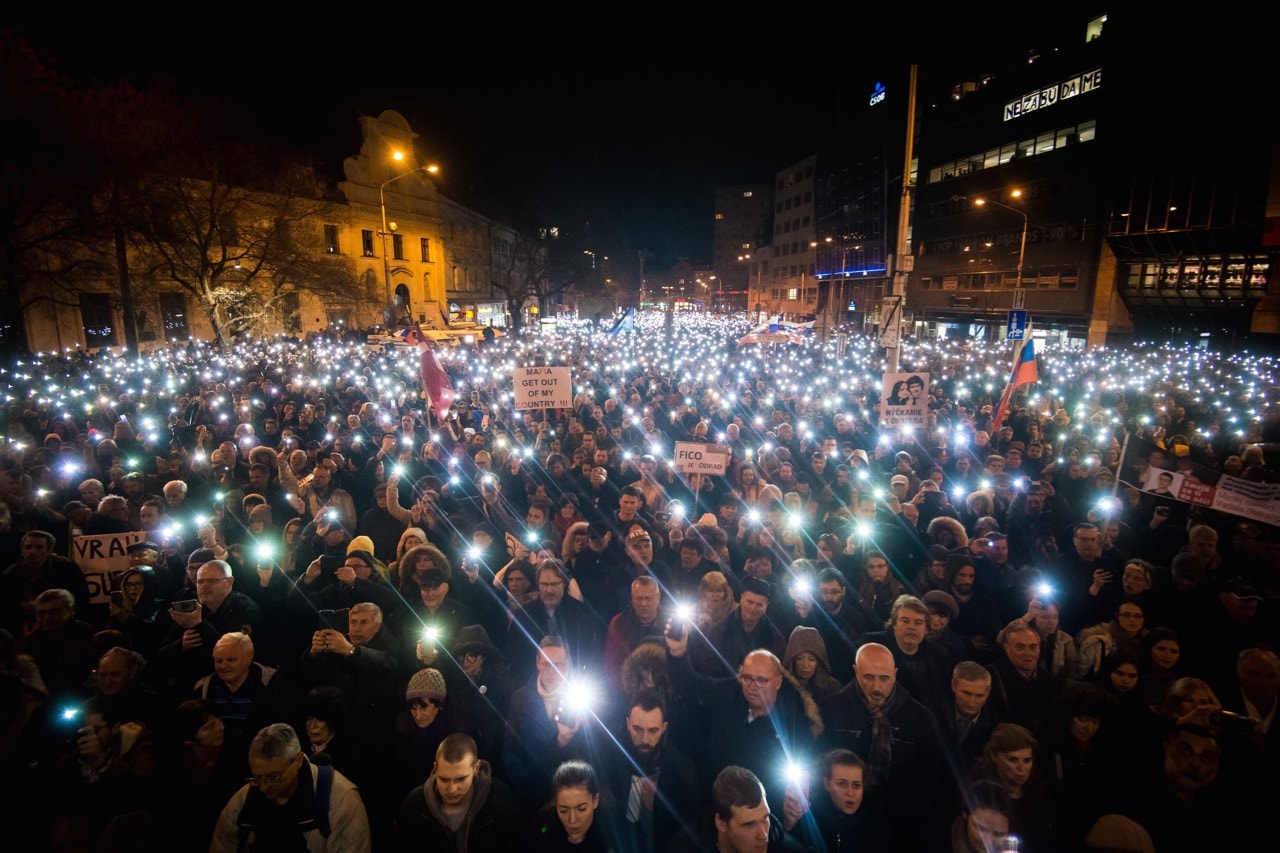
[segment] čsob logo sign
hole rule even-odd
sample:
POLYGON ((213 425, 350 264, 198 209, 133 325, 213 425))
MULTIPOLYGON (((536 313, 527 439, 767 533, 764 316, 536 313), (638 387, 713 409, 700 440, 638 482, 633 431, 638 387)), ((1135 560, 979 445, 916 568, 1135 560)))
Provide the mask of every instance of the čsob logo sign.
POLYGON ((883 101, 886 96, 886 91, 883 82, 877 82, 869 99, 869 105, 875 105, 883 101))

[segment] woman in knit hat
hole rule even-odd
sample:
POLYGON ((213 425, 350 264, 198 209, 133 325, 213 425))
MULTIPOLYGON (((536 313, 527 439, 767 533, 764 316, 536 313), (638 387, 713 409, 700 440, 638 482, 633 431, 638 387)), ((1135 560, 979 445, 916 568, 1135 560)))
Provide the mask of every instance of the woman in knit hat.
POLYGON ((395 584, 395 579, 399 577, 398 572, 400 562, 410 550, 420 545, 429 543, 426 533, 421 527, 408 527, 402 532, 397 543, 395 559, 389 565, 390 578, 395 584))
POLYGON ((460 724, 449 701, 445 678, 439 670, 430 667, 419 670, 411 677, 405 691, 406 708, 397 716, 394 725, 394 750, 396 759, 397 783, 396 795, 401 798, 429 777, 435 762, 437 746, 449 735, 460 731, 476 736, 471 726, 460 724))

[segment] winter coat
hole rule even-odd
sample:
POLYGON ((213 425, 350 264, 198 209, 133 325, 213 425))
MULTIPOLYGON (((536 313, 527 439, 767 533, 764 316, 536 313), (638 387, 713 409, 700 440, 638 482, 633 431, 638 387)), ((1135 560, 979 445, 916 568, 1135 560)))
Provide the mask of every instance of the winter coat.
POLYGON ((782 660, 784 668, 796 676, 797 680, 816 700, 839 691, 843 685, 832 674, 825 643, 819 631, 815 628, 801 625, 793 629, 789 638, 782 660), (818 666, 814 674, 807 683, 799 681, 799 676, 795 674, 793 663, 796 657, 803 652, 809 652, 817 658, 818 666))
MULTIPOLYGON (((302 833, 308 853, 370 853, 372 846, 367 814, 359 793, 354 784, 337 770, 333 773, 329 803, 330 834, 326 837, 316 826, 302 833)), ((232 798, 220 814, 209 849, 210 853, 237 853, 240 849, 240 831, 239 820, 252 787, 246 784, 232 798)), ((307 761, 312 793, 319 772, 317 766, 307 761)))
POLYGON ((479 759, 474 779, 471 803, 461 825, 455 832, 447 828, 437 793, 434 773, 422 784, 414 788, 404 799, 395 822, 396 849, 404 851, 437 851, 441 853, 456 853, 502 851, 513 850, 521 841, 521 831, 525 825, 524 813, 518 799, 502 781, 494 778, 489 763, 479 759))

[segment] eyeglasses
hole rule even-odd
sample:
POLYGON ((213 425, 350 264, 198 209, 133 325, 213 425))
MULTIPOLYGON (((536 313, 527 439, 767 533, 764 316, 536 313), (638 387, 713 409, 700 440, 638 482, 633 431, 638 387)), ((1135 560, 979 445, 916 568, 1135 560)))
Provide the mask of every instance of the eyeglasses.
POLYGON ((745 686, 749 686, 764 687, 769 685, 774 678, 771 676, 754 676, 743 674, 739 676, 741 683, 745 686))
MULTIPOLYGON (((285 769, 276 773, 264 775, 252 775, 246 778, 246 781, 250 786, 259 788, 268 787, 274 787, 281 783, 288 775, 292 769, 292 765, 285 769)), ((289 759, 290 765, 302 754, 297 753, 289 759)))

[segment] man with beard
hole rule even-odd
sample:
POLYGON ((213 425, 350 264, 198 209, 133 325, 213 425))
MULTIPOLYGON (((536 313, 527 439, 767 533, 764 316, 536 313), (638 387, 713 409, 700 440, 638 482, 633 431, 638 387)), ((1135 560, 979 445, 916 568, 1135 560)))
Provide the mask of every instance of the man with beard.
MULTIPOLYGON (((1260 814, 1259 788, 1222 772, 1223 752, 1212 728, 1198 723, 1181 722, 1172 728, 1163 743, 1162 761, 1148 767, 1147 778, 1127 787, 1133 803, 1122 810, 1149 831, 1156 850, 1228 849, 1249 842, 1245 839, 1256 831, 1247 817, 1260 814)), ((1195 718, 1206 718, 1208 711, 1195 711, 1195 718)))
POLYGON ((877 780, 873 789, 887 801, 894 834, 894 850, 935 849, 945 827, 939 815, 942 810, 940 781, 946 773, 940 759, 942 753, 932 713, 897 683, 897 669, 891 649, 877 643, 866 643, 857 651, 853 678, 842 691, 820 701, 819 706, 824 729, 818 743, 821 750, 840 748, 851 750, 867 763, 870 778, 877 780))
POLYGON ((996 636, 1005 623, 1000 622, 999 607, 994 599, 976 586, 977 571, 974 560, 966 555, 949 557, 948 564, 952 577, 950 592, 958 605, 958 611, 950 626, 951 630, 968 641, 981 660, 988 661, 994 658, 997 649, 996 636))
POLYGON ((848 588, 841 571, 828 565, 818 573, 818 583, 820 608, 814 608, 800 624, 817 629, 825 644, 833 676, 843 684, 852 677, 855 651, 862 644, 864 635, 879 628, 872 613, 856 598, 848 595, 848 588))
POLYGON ((625 732, 616 738, 620 747, 609 769, 607 780, 619 812, 619 825, 628 838, 626 849, 647 852, 666 849, 668 841, 698 816, 697 804, 704 800, 698 788, 697 771, 690 758, 678 750, 666 737, 668 727, 666 702, 661 693, 653 689, 644 689, 633 695, 624 724, 625 732))

